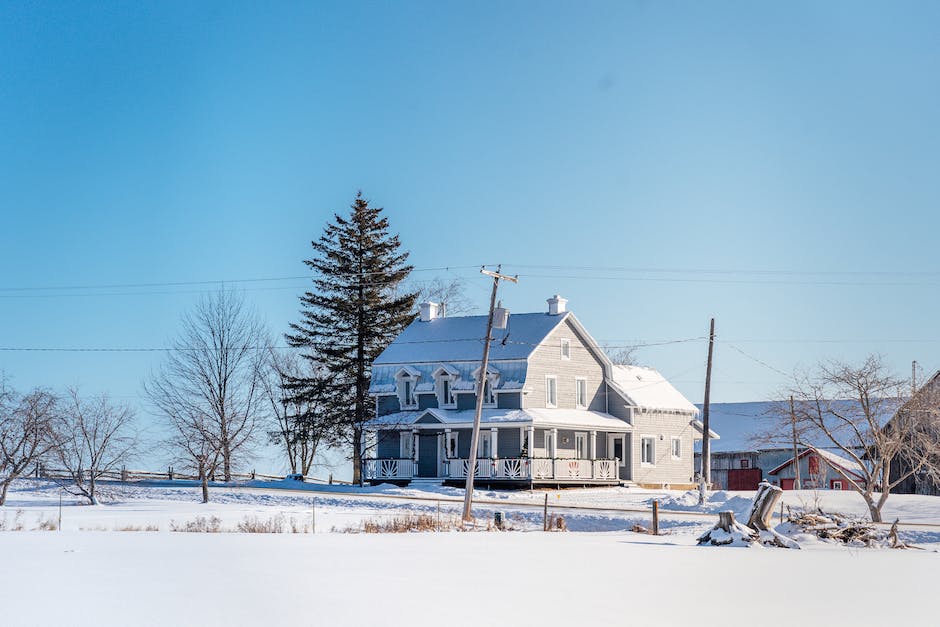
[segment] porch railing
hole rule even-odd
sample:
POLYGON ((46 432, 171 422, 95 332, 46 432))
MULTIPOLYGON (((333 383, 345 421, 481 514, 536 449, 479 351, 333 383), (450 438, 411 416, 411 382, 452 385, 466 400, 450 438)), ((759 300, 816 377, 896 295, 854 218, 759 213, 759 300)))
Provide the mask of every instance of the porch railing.
MULTIPOLYGON (((618 480, 618 460, 614 459, 538 458, 498 458, 500 459, 478 459, 475 477, 512 480, 601 480, 614 481, 618 480)), ((466 478, 470 462, 465 459, 451 459, 448 464, 450 478, 466 478)))
POLYGON ((412 459, 406 459, 387 458, 383 459, 369 459, 365 461, 365 474, 367 479, 412 479, 414 475, 414 463, 412 459))

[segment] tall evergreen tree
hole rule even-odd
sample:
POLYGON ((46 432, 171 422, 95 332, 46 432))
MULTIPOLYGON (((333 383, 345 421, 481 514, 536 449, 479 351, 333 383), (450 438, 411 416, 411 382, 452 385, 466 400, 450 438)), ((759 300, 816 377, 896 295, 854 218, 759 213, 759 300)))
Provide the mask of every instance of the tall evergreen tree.
MULTIPOLYGON (((415 317, 414 308, 417 294, 401 291, 401 285, 414 267, 407 264, 408 252, 401 251, 398 236, 390 234, 388 220, 382 214, 382 208, 371 207, 360 191, 351 206, 348 218, 335 213, 334 221, 328 224, 319 240, 311 242, 316 256, 304 262, 316 275, 313 281, 315 290, 306 292, 301 298, 301 321, 291 324, 286 339, 291 346, 306 348, 305 358, 323 366, 331 374, 329 419, 333 426, 333 443, 351 447, 354 482, 361 483, 363 426, 374 416, 374 407, 368 396, 372 362, 415 317)), ((319 393, 312 384, 309 393, 319 393)))

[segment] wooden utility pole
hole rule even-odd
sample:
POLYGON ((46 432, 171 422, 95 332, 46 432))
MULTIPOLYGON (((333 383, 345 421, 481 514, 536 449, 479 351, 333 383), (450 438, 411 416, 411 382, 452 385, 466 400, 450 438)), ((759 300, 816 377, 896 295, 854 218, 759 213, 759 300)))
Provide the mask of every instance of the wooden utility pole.
POLYGON ((472 518, 471 511, 472 505, 472 497, 476 467, 477 455, 483 399, 487 377, 487 371, 490 348, 492 340, 492 330, 498 285, 500 280, 506 280, 517 283, 519 278, 500 274, 501 266, 498 266, 496 273, 482 268, 480 273, 493 277, 493 284, 490 303, 479 379, 477 385, 477 391, 474 420, 469 455, 465 488, 465 494, 463 514, 463 522, 470 522, 472 518))
POLYGON ((794 462, 794 469, 795 475, 794 490, 801 490, 801 483, 800 466, 798 454, 798 443, 796 421, 793 396, 791 395, 789 399, 789 403, 792 429, 792 442, 794 462))
POLYGON ((917 363, 915 359, 912 363, 911 388, 911 398, 913 398, 916 394, 917 389, 916 384, 916 373, 917 363))
POLYGON ((704 489, 702 492, 702 499, 704 499, 704 490, 707 490, 711 483, 710 470, 710 437, 709 415, 710 405, 710 384, 712 368, 714 339, 715 339, 715 321, 713 317, 710 322, 709 341, 707 361, 703 411, 703 434, 702 457, 702 478, 704 489))

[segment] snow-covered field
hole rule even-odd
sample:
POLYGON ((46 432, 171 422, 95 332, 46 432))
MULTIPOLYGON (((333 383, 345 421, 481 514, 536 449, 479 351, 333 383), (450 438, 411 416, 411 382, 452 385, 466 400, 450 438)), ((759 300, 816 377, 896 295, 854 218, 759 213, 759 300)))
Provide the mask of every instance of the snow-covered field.
MULTIPOLYGON (((329 531, 360 527, 362 521, 413 512, 450 517, 458 512, 460 490, 324 487, 315 491, 286 491, 261 487, 213 488, 211 505, 198 504, 198 488, 173 486, 110 486, 107 505, 81 506, 68 496, 62 509, 62 531, 32 531, 43 521, 57 521, 60 490, 50 482, 24 481, 15 485, 0 517, 7 529, 19 526, 25 530, 0 532, 0 624, 5 626, 56 625, 436 625, 555 625, 604 624, 721 625, 743 623, 759 612, 767 625, 831 625, 932 624, 934 582, 940 571, 940 528, 911 527, 903 533, 927 550, 861 549, 806 541, 801 551, 699 547, 694 542, 720 509, 747 510, 750 493, 716 493, 705 512, 697 511, 691 495, 630 489, 548 491, 550 506, 563 515, 574 533, 541 533, 542 492, 480 492, 479 516, 488 519, 499 509, 526 532, 480 533, 344 534, 329 531), (223 530, 233 530, 242 520, 281 517, 286 530, 310 531, 316 497, 316 534, 178 533, 170 531, 198 518, 218 517, 223 530), (663 514, 664 535, 656 537, 627 531, 635 523, 649 525, 649 514, 642 511, 654 497, 675 514, 663 514), (768 597, 777 605, 763 609, 768 597)), ((891 496, 885 518, 940 525, 940 497, 891 496)), ((864 506, 855 494, 825 492, 820 495, 823 510, 864 513, 864 506)), ((787 493, 792 505, 813 505, 817 494, 787 493)))

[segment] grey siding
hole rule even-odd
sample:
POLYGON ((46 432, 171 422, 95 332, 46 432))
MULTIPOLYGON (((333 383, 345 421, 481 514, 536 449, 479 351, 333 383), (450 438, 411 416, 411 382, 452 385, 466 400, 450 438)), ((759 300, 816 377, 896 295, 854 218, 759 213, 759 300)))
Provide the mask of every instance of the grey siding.
POLYGON ((575 409, 576 405, 575 378, 585 378, 587 383, 588 409, 605 412, 607 408, 603 363, 587 346, 586 342, 575 329, 569 319, 563 324, 558 326, 534 352, 530 357, 525 387, 532 391, 525 399, 525 406, 531 408, 546 408, 546 388, 545 379, 547 375, 556 375, 558 403, 556 407, 575 409), (563 338, 571 341, 571 357, 566 360, 561 358, 561 342, 563 338))
POLYGON ((498 456, 502 458, 515 457, 519 456, 521 448, 520 430, 517 428, 500 428, 498 431, 498 439, 497 448, 498 456))
POLYGON ((694 456, 693 439, 695 431, 691 424, 692 416, 685 414, 637 411, 634 416, 634 428, 632 440, 633 480, 642 484, 683 484, 694 483, 694 456), (642 463, 641 449, 642 437, 650 436, 654 438, 654 461, 651 465, 642 463), (672 437, 680 438, 680 458, 672 458, 672 437))
POLYGON ((605 388, 608 394, 607 414, 608 413, 626 422, 632 424, 633 410, 627 406, 627 401, 617 392, 605 384, 605 388))
POLYGON ((400 411, 400 403, 397 395, 383 395, 381 396, 377 396, 377 415, 381 416, 400 411))
POLYGON ((417 394, 418 405, 420 410, 438 407, 438 400, 436 394, 427 393, 417 394))
POLYGON ((379 430, 377 433, 377 452, 376 457, 381 458, 397 458, 400 454, 400 442, 399 431, 387 430, 379 430))
POLYGON ((497 406, 501 409, 522 409, 522 393, 501 393, 497 395, 497 406))
POLYGON ((459 393, 456 395, 457 405, 457 409, 460 410, 475 409, 475 403, 476 395, 471 393, 459 393))

